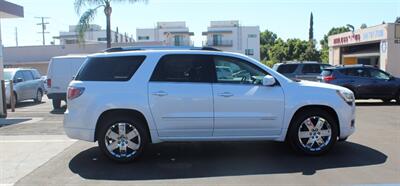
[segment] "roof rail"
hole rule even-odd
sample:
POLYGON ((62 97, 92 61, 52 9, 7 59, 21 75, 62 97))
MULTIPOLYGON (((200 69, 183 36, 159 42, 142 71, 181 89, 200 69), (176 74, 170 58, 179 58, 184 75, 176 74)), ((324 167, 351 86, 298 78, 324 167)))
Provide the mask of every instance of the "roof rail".
POLYGON ((183 46, 185 47, 179 46, 130 46, 126 47, 114 47, 103 50, 103 52, 111 53, 114 52, 132 51, 151 50, 200 50, 217 51, 222 51, 220 50, 215 48, 209 47, 189 47, 183 46))

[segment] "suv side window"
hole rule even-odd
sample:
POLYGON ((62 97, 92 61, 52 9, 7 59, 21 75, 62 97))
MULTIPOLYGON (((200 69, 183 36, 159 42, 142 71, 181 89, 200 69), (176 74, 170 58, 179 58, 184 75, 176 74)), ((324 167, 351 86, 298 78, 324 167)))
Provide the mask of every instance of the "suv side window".
POLYGON ((33 76, 31 72, 27 70, 23 71, 22 71, 24 78, 23 77, 24 81, 28 81, 33 80, 33 76))
POLYGON ((303 66, 302 73, 305 74, 320 74, 322 70, 322 65, 316 64, 303 64, 303 66))
POLYGON ((206 55, 184 54, 172 54, 163 56, 158 63, 151 77, 150 81, 171 82, 205 82, 207 83, 212 82, 214 77, 212 76, 213 72, 212 67, 212 58, 206 55))
POLYGON ((261 84, 263 77, 267 75, 263 70, 254 65, 250 63, 237 58, 218 56, 214 56, 214 62, 216 71, 217 81, 219 83, 224 83, 247 84, 261 84))
POLYGON ((343 74, 348 76, 359 77, 370 77, 370 76, 369 72, 365 69, 361 68, 346 68, 348 69, 344 69, 338 70, 343 74))
POLYGON ((144 60, 145 60, 146 56, 120 56, 116 57, 98 57, 88 58, 81 69, 77 75, 75 79, 82 81, 127 81, 131 79, 131 78, 140 66, 144 60))
POLYGON ((285 74, 292 73, 294 73, 296 70, 298 66, 298 64, 281 64, 283 65, 279 65, 277 69, 277 72, 285 74))

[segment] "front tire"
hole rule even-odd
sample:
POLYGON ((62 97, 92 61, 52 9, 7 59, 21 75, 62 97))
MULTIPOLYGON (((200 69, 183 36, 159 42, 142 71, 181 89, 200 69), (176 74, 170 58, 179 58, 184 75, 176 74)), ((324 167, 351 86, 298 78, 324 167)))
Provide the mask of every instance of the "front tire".
POLYGON ((296 152, 308 155, 321 155, 326 153, 333 147, 337 140, 338 136, 338 124, 332 115, 326 111, 313 109, 314 110, 308 110, 301 113, 297 114, 290 124, 290 128, 288 132, 288 142, 296 152))
POLYGON ((148 143, 149 139, 147 131, 143 122, 137 119, 126 116, 117 116, 104 119, 98 124, 102 126, 100 126, 97 139, 99 144, 100 148, 105 155, 112 160, 119 162, 131 162, 137 159, 143 151, 145 147, 148 143))

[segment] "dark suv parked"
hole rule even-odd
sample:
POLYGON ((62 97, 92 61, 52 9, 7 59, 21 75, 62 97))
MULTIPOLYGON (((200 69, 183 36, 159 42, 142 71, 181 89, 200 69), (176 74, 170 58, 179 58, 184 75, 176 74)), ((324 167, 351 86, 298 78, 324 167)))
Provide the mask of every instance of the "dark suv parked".
POLYGON ((342 86, 347 88, 353 91, 357 99, 381 99, 385 102, 389 102, 394 99, 400 104, 400 79, 393 76, 377 68, 371 66, 361 65, 351 65, 349 66, 345 66, 331 67, 324 69, 321 75, 320 79, 324 82, 342 86))
POLYGON ((318 81, 318 77, 321 73, 324 68, 332 66, 328 64, 324 64, 316 62, 287 62, 285 63, 278 63, 273 66, 273 69, 287 77, 291 79, 298 79, 314 81, 318 81))

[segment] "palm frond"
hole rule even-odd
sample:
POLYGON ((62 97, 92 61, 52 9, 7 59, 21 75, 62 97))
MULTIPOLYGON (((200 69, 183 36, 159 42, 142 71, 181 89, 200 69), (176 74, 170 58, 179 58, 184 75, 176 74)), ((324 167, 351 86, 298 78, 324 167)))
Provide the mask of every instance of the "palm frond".
POLYGON ((104 5, 102 5, 92 9, 89 9, 85 12, 84 12, 80 18, 80 19, 76 28, 76 32, 78 32, 78 39, 79 43, 83 43, 85 42, 84 38, 85 32, 89 29, 90 25, 90 24, 94 19, 96 15, 97 11, 97 9, 103 6, 104 5))
POLYGON ((105 0, 75 0, 74 5, 75 10, 77 14, 80 14, 81 9, 87 6, 93 5, 97 6, 101 5, 105 5, 105 0))

